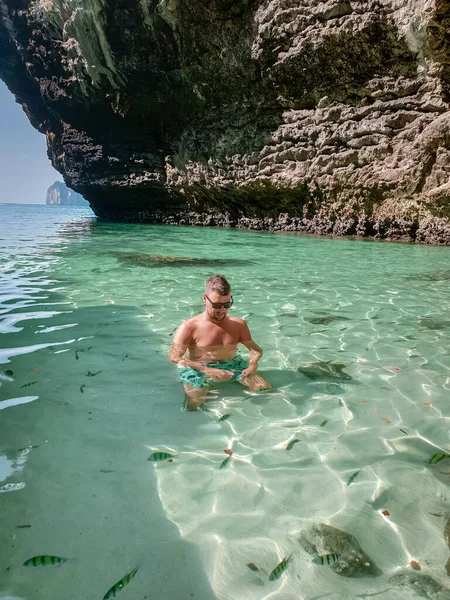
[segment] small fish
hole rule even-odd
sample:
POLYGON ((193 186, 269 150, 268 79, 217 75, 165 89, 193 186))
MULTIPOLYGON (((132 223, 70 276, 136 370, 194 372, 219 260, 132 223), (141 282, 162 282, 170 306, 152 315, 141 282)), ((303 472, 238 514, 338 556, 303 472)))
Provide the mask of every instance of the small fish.
POLYGON ((413 560, 410 561, 410 566, 415 570, 421 570, 420 564, 413 560))
POLYGON ((407 432, 402 429, 399 430, 406 435, 408 435, 407 432))
POLYGON ((115 472, 114 470, 106 469, 100 469, 100 472, 105 473, 111 473, 115 472))
POLYGON ((350 486, 359 474, 360 472, 360 470, 358 470, 350 476, 347 482, 347 486, 350 486))
POLYGON ((430 402, 424 402, 423 405, 424 406, 428 407, 432 405, 431 404, 430 402))
POLYGON ((23 386, 19 386, 22 388, 26 388, 36 384, 38 383, 35 380, 34 382, 30 382, 22 385, 23 386))
POLYGON ((185 398, 182 405, 181 411, 187 411, 187 406, 188 402, 187 398, 185 398))
POLYGON ((329 565, 333 564, 339 560, 340 556, 341 555, 336 553, 332 553, 330 554, 320 555, 314 558, 312 562, 317 565, 329 565))
POLYGON ((172 463, 173 461, 173 459, 168 459, 168 461, 166 462, 172 463))
POLYGON ((170 454, 165 452, 153 452, 148 459, 149 461, 156 462, 168 459, 173 458, 173 455, 170 454))
POLYGON ((247 563, 246 566, 251 570, 255 572, 259 572, 259 568, 253 563, 249 562, 251 563, 247 563))
POLYGON ((77 355, 81 352, 84 352, 84 349, 79 349, 81 350, 76 350, 75 353, 76 360, 79 360, 79 356, 77 355))
POLYGON ((286 447, 286 451, 290 451, 294 446, 294 445, 300 441, 299 439, 295 438, 288 443, 286 447))
POLYGON ((97 372, 94 373, 88 370, 87 376, 89 377, 93 377, 97 375, 102 372, 101 370, 97 372))
POLYGON ((429 512, 430 515, 437 517, 442 517, 443 515, 443 513, 433 513, 428 511, 426 512, 429 512))
POLYGON ((386 423, 391 423, 391 422, 388 418, 384 417, 382 417, 381 420, 386 423))
POLYGON ((33 371, 38 371, 42 369, 39 368, 32 368, 33 371))
POLYGON ((202 405, 199 405, 197 408, 197 410, 204 412, 212 412, 208 408, 202 405))
POLYGON ((218 419, 218 423, 219 422, 225 421, 231 417, 231 413, 227 413, 223 415, 218 419))
POLYGON ((292 555, 292 553, 289 557, 285 557, 273 570, 270 574, 269 577, 269 581, 272 581, 278 579, 284 572, 287 568, 290 561, 291 561, 292 555))
POLYGON ((226 457, 221 463, 219 467, 219 469, 222 469, 226 467, 229 463, 231 459, 231 456, 226 457))
POLYGON ((449 455, 445 453, 436 453, 428 460, 429 464, 435 464, 446 458, 450 458, 450 455, 449 455))
POLYGON ((19 491, 25 488, 27 483, 23 482, 19 482, 21 483, 10 483, 3 485, 5 486, 0 487, 0 493, 6 493, 15 491, 19 491))
POLYGON ((84 384, 83 383, 80 387, 80 392, 83 393, 84 393, 84 388, 87 386, 84 384))
POLYGON ((326 425, 328 422, 328 420, 324 420, 320 425, 320 427, 322 427, 326 426, 326 425))
POLYGON ((253 499, 253 503, 255 507, 259 505, 265 497, 266 491, 262 483, 261 483, 257 493, 256 494, 253 499))
POLYGON ((31 558, 27 560, 23 564, 23 566, 45 566, 50 565, 61 564, 67 560, 63 558, 56 556, 44 555, 40 555, 31 558))
POLYGON ((16 528, 31 528, 31 525, 27 524, 25 525, 17 525, 16 528))
POLYGON ((9 377, 13 377, 14 374, 13 371, 8 369, 9 370, 4 371, 4 375, 8 376, 9 377))
POLYGON ((382 513, 384 516, 390 516, 390 514, 388 510, 383 510, 382 513))
POLYGON ((362 400, 361 399, 360 404, 366 404, 369 403, 365 400, 362 400))
POLYGON ((103 600, 107 600, 111 597, 115 597, 118 592, 120 591, 128 584, 133 580, 137 573, 139 567, 137 567, 126 575, 119 581, 110 588, 103 598, 103 600))
POLYGON ((224 453, 230 456, 233 454, 232 450, 228 449, 226 449, 222 451, 224 452, 224 453))
POLYGON ((386 369, 393 371, 401 371, 401 368, 393 366, 385 366, 386 369))

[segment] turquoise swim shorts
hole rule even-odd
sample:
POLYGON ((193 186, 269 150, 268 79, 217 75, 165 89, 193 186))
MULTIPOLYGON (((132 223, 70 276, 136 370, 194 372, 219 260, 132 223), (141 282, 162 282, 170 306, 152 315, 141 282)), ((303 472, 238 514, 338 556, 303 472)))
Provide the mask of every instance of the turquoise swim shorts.
MULTIPOLYGON (((213 385, 216 382, 210 378, 204 373, 187 366, 179 370, 179 380, 183 383, 188 383, 196 388, 200 388, 213 385)), ((242 379, 241 375, 242 371, 248 367, 248 363, 241 355, 237 354, 233 359, 229 360, 212 362, 207 364, 208 367, 221 369, 229 371, 233 371, 233 377, 229 381, 239 381, 242 379)))

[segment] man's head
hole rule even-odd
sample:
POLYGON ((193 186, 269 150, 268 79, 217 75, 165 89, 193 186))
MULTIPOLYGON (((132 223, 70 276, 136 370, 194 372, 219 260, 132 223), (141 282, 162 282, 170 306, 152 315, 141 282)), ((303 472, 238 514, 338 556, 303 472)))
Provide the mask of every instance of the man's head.
POLYGON ((228 308, 232 305, 233 301, 231 295, 231 290, 230 285, 224 276, 220 275, 213 275, 207 282, 205 288, 205 292, 203 299, 208 316, 215 321, 221 321, 226 317, 228 308))

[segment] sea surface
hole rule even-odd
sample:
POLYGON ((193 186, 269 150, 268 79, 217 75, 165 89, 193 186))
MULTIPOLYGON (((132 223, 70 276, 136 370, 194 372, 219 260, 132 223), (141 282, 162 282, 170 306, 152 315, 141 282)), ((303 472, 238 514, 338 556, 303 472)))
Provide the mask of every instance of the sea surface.
POLYGON ((5 204, 0 209, 0 598, 11 600, 101 600, 116 583, 138 566, 136 576, 115 589, 121 600, 263 600, 342 600, 374 597, 380 600, 450 599, 450 580, 444 568, 450 552, 444 540, 444 527, 450 511, 450 458, 430 459, 450 452, 450 248, 219 229, 99 223, 88 208, 5 204), (176 366, 167 360, 172 337, 180 322, 202 311, 203 284, 214 273, 223 273, 230 281, 235 304, 230 312, 247 320, 254 340, 264 349, 259 372, 275 386, 271 393, 252 394, 237 383, 217 384, 206 405, 210 412, 183 412, 183 395, 176 366), (66 559, 61 565, 25 566, 28 559, 45 554, 66 559), (316 555, 338 554, 335 564, 315 565, 316 555), (147 460, 156 451, 173 456, 156 462, 147 460), (286 558, 287 568, 271 573, 286 558))

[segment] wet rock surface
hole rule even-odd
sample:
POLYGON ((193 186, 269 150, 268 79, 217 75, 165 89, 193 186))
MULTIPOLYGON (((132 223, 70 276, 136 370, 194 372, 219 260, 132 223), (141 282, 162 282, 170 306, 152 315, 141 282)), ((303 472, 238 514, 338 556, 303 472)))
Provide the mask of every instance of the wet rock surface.
POLYGON ((427 575, 416 572, 409 572, 404 572, 398 573, 390 578, 389 583, 394 586, 399 586, 404 588, 413 592, 415 596, 432 600, 450 600, 450 588, 443 586, 431 577, 427 575))
POLYGON ((337 236, 346 235, 419 243, 450 244, 450 133, 449 0, 310 0, 300 3, 296 0, 214 0, 210 2, 170 0, 123 1, 109 4, 94 0, 82 12, 76 0, 0 0, 0 76, 22 105, 33 126, 46 135, 50 158, 69 186, 87 199, 98 216, 108 220, 231 227, 337 236))
POLYGON ((381 570, 377 567, 375 563, 363 550, 357 540, 353 535, 346 532, 325 524, 318 524, 313 526, 310 530, 304 533, 299 540, 301 545, 312 557, 333 553, 340 555, 340 559, 329 567, 336 573, 342 576, 349 577, 378 576, 382 574, 381 570))
MULTIPOLYGON (((450 550, 450 516, 449 516, 444 529, 444 539, 450 550)), ((450 576, 450 556, 445 566, 446 570, 448 576, 450 576)))
POLYGON ((326 381, 330 380, 331 381, 339 380, 348 381, 352 381, 352 377, 343 370, 346 366, 345 364, 335 363, 328 361, 320 361, 322 362, 310 363, 299 366, 297 370, 309 379, 313 381, 321 380, 326 381))

